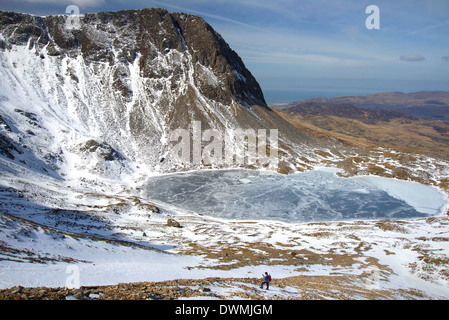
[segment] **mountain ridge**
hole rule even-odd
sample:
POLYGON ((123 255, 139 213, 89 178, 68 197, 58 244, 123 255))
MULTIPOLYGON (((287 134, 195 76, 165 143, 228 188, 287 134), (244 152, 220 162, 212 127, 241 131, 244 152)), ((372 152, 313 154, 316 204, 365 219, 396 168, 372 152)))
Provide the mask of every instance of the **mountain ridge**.
POLYGON ((417 120, 417 118, 398 111, 393 111, 378 109, 368 109, 356 107, 349 103, 332 104, 311 101, 298 104, 291 104, 283 110, 290 113, 298 113, 304 115, 321 115, 343 117, 360 120, 367 123, 374 123, 377 121, 388 121, 400 118, 411 120, 417 120))
POLYGON ((348 96, 342 96, 330 98, 319 97, 295 101, 289 104, 291 105, 300 104, 306 102, 318 102, 332 104, 350 103, 359 108, 372 109, 381 109, 391 111, 397 111, 402 112, 411 116, 422 118, 428 120, 438 120, 449 121, 449 91, 423 91, 407 93, 395 91, 392 92, 384 92, 364 95, 348 96))
POLYGON ((410 152, 414 148, 414 152, 428 154, 434 157, 447 159, 449 155, 448 143, 449 123, 441 120, 426 120, 397 111, 377 109, 367 109, 356 107, 349 103, 332 103, 310 101, 297 104, 292 103, 287 107, 277 109, 280 114, 285 114, 285 118, 298 126, 305 127, 312 131, 317 131, 322 133, 361 147, 372 146, 392 146, 410 152))

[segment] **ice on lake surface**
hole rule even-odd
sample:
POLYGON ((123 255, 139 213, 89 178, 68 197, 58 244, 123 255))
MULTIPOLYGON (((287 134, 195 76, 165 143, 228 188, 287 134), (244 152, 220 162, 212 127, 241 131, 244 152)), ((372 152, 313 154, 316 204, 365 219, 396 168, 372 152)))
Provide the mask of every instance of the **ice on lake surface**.
POLYGON ((448 202, 447 196, 436 188, 416 183, 378 177, 362 177, 344 178, 338 177, 333 169, 321 169, 309 172, 291 175, 284 175, 263 171, 241 170, 217 170, 192 172, 151 177, 145 190, 147 198, 184 210, 218 218, 238 220, 273 220, 287 222, 333 221, 361 219, 402 219, 433 216, 441 214, 448 202))

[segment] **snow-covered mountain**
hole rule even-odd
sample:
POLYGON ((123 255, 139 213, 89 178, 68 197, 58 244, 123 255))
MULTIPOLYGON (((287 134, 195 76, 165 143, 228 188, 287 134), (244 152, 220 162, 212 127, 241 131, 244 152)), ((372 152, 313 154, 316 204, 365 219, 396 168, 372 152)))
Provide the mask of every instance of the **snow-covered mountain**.
MULTIPOLYGON (((0 209, 5 221, 18 216, 32 224, 36 223, 63 233, 72 233, 98 239, 136 241, 123 234, 140 227, 128 214, 138 219, 151 217, 164 224, 167 218, 158 217, 159 209, 152 203, 141 197, 139 188, 149 176, 160 173, 212 167, 201 162, 184 162, 170 152, 170 134, 178 129, 191 130, 199 122, 203 131, 210 128, 223 132, 234 129, 279 129, 279 171, 290 172, 296 170, 294 158, 308 154, 315 157, 314 148, 334 144, 331 140, 316 138, 296 129, 266 105, 260 86, 234 51, 201 17, 157 9, 146 9, 70 16, 63 15, 43 17, 0 11, 0 154, 0 209)), ((19 246, 2 223, 3 236, 0 245, 8 258, 22 260, 22 252, 41 252, 44 245, 38 241, 19 246)), ((226 163, 219 167, 240 167, 240 164, 226 163)), ((55 255, 47 251, 40 256, 55 255)), ((20 232, 21 226, 11 232, 20 232)), ((255 163, 252 168, 262 167, 255 163)))
POLYGON ((238 56, 218 34, 201 17, 177 13, 169 13, 161 8, 115 12, 109 12, 77 16, 78 24, 74 24, 71 16, 57 16, 41 17, 5 12, 0 15, 1 84, 0 94, 2 133, 2 155, 29 169, 44 171, 49 175, 63 179, 78 178, 86 173, 119 180, 136 173, 163 172, 205 166, 201 164, 181 163, 177 157, 170 156, 170 133, 179 128, 189 129, 195 121, 200 121, 202 131, 211 128, 223 131, 230 129, 280 129, 281 157, 286 157, 281 169, 290 172, 295 168, 288 165, 299 150, 303 155, 312 150, 306 144, 312 142, 317 146, 317 139, 293 129, 266 105, 259 85, 238 56))
MULTIPOLYGON (((267 106, 259 85, 238 56, 216 31, 200 17, 158 9, 146 9, 68 16, 41 17, 0 11, 0 235, 1 287, 24 283, 60 285, 66 278, 66 264, 76 264, 90 277, 85 283, 94 283, 100 273, 104 283, 119 281, 138 281, 157 270, 163 273, 145 280, 165 280, 170 267, 177 266, 169 278, 216 276, 216 271, 205 272, 200 268, 191 270, 191 265, 202 266, 215 263, 221 267, 240 259, 232 253, 221 254, 232 237, 241 236, 232 250, 243 244, 257 264, 265 263, 267 255, 285 254, 288 272, 279 267, 279 274, 290 275, 297 269, 296 254, 307 257, 303 247, 311 240, 297 238, 297 234, 320 236, 328 226, 306 225, 300 227, 276 224, 276 233, 271 224, 248 225, 222 221, 182 213, 145 199, 141 188, 150 175, 194 169, 239 167, 266 168, 262 163, 225 163, 212 166, 204 162, 185 162, 172 151, 171 134, 182 128, 193 134, 199 122, 202 131, 213 129, 223 133, 239 129, 278 130, 278 172, 287 173, 312 169, 319 166, 339 166, 349 174, 380 172, 390 177, 409 178, 447 188, 448 162, 419 155, 406 155, 387 148, 360 149, 287 120, 287 116, 267 106), (186 228, 166 228, 166 222, 169 215, 177 216, 186 228), (292 253, 292 242, 297 241, 298 253, 292 253), (56 273, 58 281, 45 282, 56 273), (111 259, 121 260, 119 264, 110 264, 111 259), (129 273, 123 278, 123 268, 129 273), (107 269, 113 277, 104 274, 107 269)), ((362 238, 382 243, 371 222, 355 236, 350 226, 346 239, 340 241, 342 252, 350 249, 342 246, 354 240, 352 264, 365 266, 372 260, 361 254, 362 238)), ((321 267, 324 252, 341 259, 333 242, 310 254, 310 261, 321 267)), ((376 257, 390 247, 390 242, 374 247, 372 254, 376 257)), ((446 232, 447 221, 443 217, 428 228, 439 228, 446 232)), ((421 231, 413 233, 414 241, 426 242, 421 231)), ((427 230, 427 222, 423 220, 413 230, 427 230)), ((423 264, 418 256, 414 269, 417 274, 423 264)), ((404 257, 414 248, 404 243, 404 257)), ((437 251, 447 242, 434 242, 437 251)), ((403 238, 402 229, 398 227, 398 242, 403 238)), ((391 225, 381 225, 388 233, 391 225)), ((341 235, 336 225, 335 235, 341 235)))

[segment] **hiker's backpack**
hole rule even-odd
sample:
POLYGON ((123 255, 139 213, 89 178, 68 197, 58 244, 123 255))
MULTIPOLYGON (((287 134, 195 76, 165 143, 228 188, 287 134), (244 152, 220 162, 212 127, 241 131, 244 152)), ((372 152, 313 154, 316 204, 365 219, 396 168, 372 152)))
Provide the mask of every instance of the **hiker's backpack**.
POLYGON ((267 281, 270 282, 271 282, 271 275, 268 275, 268 277, 267 281))

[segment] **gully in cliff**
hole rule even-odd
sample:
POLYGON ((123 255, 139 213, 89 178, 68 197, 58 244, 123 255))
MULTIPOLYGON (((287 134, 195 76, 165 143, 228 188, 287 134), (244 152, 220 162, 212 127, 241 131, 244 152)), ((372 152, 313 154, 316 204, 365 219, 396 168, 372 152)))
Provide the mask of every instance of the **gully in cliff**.
POLYGON ((228 165, 237 164, 245 164, 245 158, 248 165, 254 164, 267 165, 271 168, 275 169, 278 164, 278 129, 270 129, 269 142, 267 146, 267 136, 266 129, 258 129, 256 134, 256 129, 227 129, 223 132, 216 129, 206 129, 203 134, 200 121, 194 121, 192 127, 192 137, 187 129, 177 129, 171 132, 170 137, 170 142, 177 142, 173 147, 171 151, 173 156, 178 156, 183 163, 218 165, 224 164, 228 165), (203 142, 209 142, 209 144, 202 147, 203 142), (193 147, 191 152, 191 137, 193 147), (267 147, 269 150, 269 156, 267 153, 267 147), (191 153, 193 161, 191 162, 191 153))

